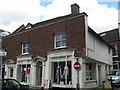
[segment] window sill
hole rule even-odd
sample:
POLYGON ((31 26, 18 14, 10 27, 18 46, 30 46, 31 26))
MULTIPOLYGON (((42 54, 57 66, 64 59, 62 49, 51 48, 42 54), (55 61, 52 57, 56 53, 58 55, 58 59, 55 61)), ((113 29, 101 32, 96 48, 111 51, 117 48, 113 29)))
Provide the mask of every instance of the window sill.
POLYGON ((60 47, 56 47, 53 49, 58 49, 67 48, 67 46, 64 46, 60 47))
POLYGON ((97 82, 97 80, 87 80, 85 83, 97 82))
POLYGON ((52 84, 53 87, 57 87, 66 88, 72 88, 74 86, 70 85, 66 85, 56 84, 52 84))
POLYGON ((118 55, 114 55, 111 57, 118 57, 118 55))
POLYGON ((30 53, 22 53, 22 55, 26 55, 30 53))

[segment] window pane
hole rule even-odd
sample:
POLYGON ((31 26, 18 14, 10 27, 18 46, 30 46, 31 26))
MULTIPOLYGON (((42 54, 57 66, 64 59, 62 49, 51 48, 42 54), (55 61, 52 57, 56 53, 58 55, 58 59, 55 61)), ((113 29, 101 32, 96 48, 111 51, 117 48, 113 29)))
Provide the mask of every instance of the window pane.
POLYGON ((86 80, 95 80, 95 64, 93 63, 86 63, 86 80))
POLYGON ((117 46, 118 45, 112 45, 112 55, 114 56, 118 55, 117 46))
POLYGON ((26 42, 26 48, 30 47, 29 46, 28 42, 27 44, 26 42))
POLYGON ((27 49, 26 47, 26 53, 30 52, 29 51, 28 47, 27 49))
POLYGON ((27 44, 25 43, 23 43, 23 47, 25 48, 27 44))
POLYGON ((29 53, 29 43, 25 43, 21 44, 23 45, 22 49, 22 53, 25 54, 25 53, 29 53))
POLYGON ((56 41, 60 40, 60 34, 57 34, 56 37, 56 41))
POLYGON ((118 65, 113 65, 113 69, 118 69, 118 65))
POLYGON ((66 40, 62 41, 62 46, 66 46, 66 41, 64 41, 66 40))
POLYGON ((61 46, 61 42, 59 41, 57 42, 56 43, 56 47, 60 47, 61 46))
POLYGON ((62 40, 66 39, 66 34, 62 34, 62 40))
POLYGON ((29 44, 27 43, 25 43, 25 48, 29 47, 29 44))
POLYGON ((27 50, 23 49, 23 53, 26 53, 26 51, 27 50))

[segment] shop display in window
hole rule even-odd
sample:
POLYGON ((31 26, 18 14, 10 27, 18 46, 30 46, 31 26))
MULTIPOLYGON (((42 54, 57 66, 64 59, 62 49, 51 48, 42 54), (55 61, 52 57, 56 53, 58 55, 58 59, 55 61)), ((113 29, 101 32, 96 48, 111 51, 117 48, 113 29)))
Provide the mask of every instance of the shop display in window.
POLYGON ((55 84, 67 85, 71 85, 71 62, 69 61, 65 62, 54 62, 53 64, 54 68, 53 66, 54 70, 54 78, 53 79, 55 80, 53 80, 55 84))
POLYGON ((30 81, 30 65, 19 65, 21 73, 20 71, 20 80, 21 82, 25 82, 29 83, 30 81))
POLYGON ((86 80, 95 80, 95 64, 93 63, 86 63, 86 80))

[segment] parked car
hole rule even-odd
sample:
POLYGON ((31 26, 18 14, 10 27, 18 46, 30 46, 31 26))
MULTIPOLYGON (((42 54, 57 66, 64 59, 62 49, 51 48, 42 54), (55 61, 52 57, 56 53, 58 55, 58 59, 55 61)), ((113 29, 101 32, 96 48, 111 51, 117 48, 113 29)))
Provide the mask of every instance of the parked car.
POLYGON ((1 89, 2 88, 1 90, 29 90, 29 87, 25 85, 22 85, 21 83, 14 79, 1 79, 0 82, 2 85, 1 89))
POLYGON ((116 70, 112 71, 109 75, 108 73, 106 76, 107 81, 111 82, 112 80, 112 85, 120 85, 120 70, 116 70))

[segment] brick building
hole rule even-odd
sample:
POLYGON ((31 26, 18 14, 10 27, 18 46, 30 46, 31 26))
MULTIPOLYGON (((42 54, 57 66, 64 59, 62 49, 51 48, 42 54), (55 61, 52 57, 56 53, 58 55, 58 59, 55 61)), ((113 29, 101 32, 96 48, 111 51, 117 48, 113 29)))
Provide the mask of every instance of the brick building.
POLYGON ((5 65, 5 69, 6 73, 5 77, 14 78, 23 83, 35 86, 41 86, 47 88, 47 84, 45 87, 44 85, 50 81, 52 86, 52 87, 65 88, 76 88, 76 85, 79 81, 79 87, 82 88, 91 88, 99 86, 105 78, 105 76, 108 72, 109 71, 112 64, 111 51, 111 49, 109 45, 97 34, 88 26, 87 17, 89 16, 85 13, 80 13, 79 11, 79 7, 77 4, 73 4, 72 6, 71 4, 71 14, 36 23, 37 24, 32 24, 28 23, 26 26, 22 25, 10 35, 4 38, 3 41, 3 46, 8 49, 7 50, 8 53, 6 57, 4 57, 4 61, 3 65, 5 65), (78 74, 79 78, 77 78, 77 72, 73 67, 74 63, 78 61, 81 65, 81 69, 78 71, 79 73, 78 74))

